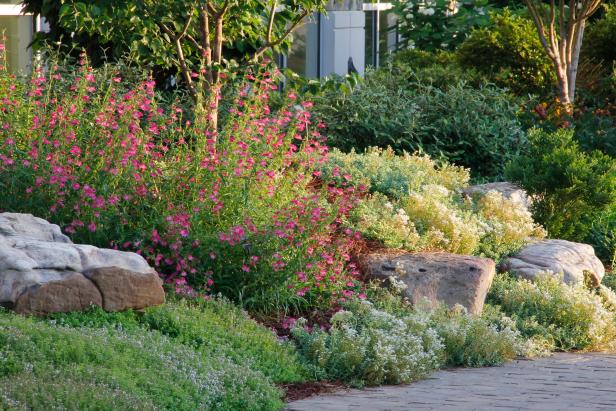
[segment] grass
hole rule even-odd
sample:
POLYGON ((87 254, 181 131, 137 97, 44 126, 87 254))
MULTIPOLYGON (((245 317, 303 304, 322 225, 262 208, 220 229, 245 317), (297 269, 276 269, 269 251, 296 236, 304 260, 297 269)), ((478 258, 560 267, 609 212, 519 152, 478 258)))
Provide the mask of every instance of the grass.
POLYGON ((107 313, 97 308, 84 313, 59 314, 45 319, 27 318, 5 311, 0 312, 0 408, 12 410, 32 409, 145 410, 157 409, 180 410, 210 409, 215 410, 233 410, 237 409, 274 410, 282 408, 282 391, 274 384, 306 381, 305 371, 291 346, 280 342, 272 332, 253 321, 242 311, 225 301, 176 301, 138 313, 133 312, 107 313))

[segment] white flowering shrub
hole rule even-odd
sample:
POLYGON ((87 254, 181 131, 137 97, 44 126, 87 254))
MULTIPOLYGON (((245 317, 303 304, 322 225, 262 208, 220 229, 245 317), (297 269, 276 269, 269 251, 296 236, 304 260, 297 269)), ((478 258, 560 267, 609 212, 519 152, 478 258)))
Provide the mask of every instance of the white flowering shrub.
POLYGON ((439 250, 461 254, 472 254, 478 247, 482 233, 478 218, 463 203, 457 202, 453 194, 446 187, 435 185, 426 185, 416 192, 410 192, 403 203, 403 207, 420 232, 422 238, 420 248, 426 250, 439 250))
POLYGON ((540 239, 546 237, 546 231, 542 226, 534 222, 532 215, 529 210, 517 202, 504 198, 499 192, 490 191, 476 201, 476 212, 481 222, 483 233, 478 252, 482 255, 496 259, 514 253, 523 247, 532 239, 540 239))
POLYGON ((402 249, 410 251, 443 251, 461 254, 473 254, 498 259, 518 251, 532 239, 545 237, 545 230, 533 221, 531 213, 521 204, 503 197, 499 192, 491 191, 480 197, 466 198, 461 195, 462 190, 468 186, 469 174, 467 169, 445 163, 439 165, 427 156, 407 154, 397 155, 390 149, 371 148, 365 154, 332 152, 329 161, 322 169, 322 175, 325 180, 365 187, 371 194, 362 199, 349 215, 347 223, 360 232, 368 239, 381 242, 385 247, 402 249))
POLYGON ((470 175, 467 169, 446 163, 439 165, 427 155, 423 155, 403 153, 398 156, 391 148, 383 149, 376 147, 369 147, 363 155, 354 152, 344 153, 336 149, 330 152, 327 163, 323 165, 322 170, 323 176, 329 180, 347 181, 356 186, 363 184, 369 191, 382 193, 391 198, 400 198, 405 196, 410 190, 415 191, 428 184, 443 186, 449 190, 455 191, 468 185, 470 175))
POLYGON ((507 275, 496 275, 488 296, 489 302, 500 306, 502 310, 514 320, 522 335, 528 338, 538 338, 549 342, 553 348, 561 350, 599 350, 616 348, 616 311, 614 311, 614 296, 606 286, 588 290, 585 285, 567 285, 555 276, 546 274, 532 282, 524 279, 516 279, 507 275))
POLYGON ((419 248, 420 236, 417 231, 414 224, 396 199, 390 201, 384 194, 376 193, 357 203, 349 216, 349 223, 362 233, 365 238, 382 242, 385 247, 412 250, 419 248))
POLYGON ((444 343, 447 364, 454 365, 477 367, 498 365, 519 355, 527 354, 528 350, 525 343, 516 327, 515 322, 492 307, 485 307, 485 313, 481 316, 467 315, 463 306, 457 306, 452 309, 440 308, 432 312, 431 322, 444 343))
POLYGON ((299 319, 291 333, 298 345, 300 353, 313 365, 317 374, 328 379, 339 380, 355 385, 402 384, 422 378, 442 364, 443 352, 443 345, 435 330, 430 328, 425 318, 413 316, 399 317, 389 313, 375 309, 371 303, 364 301, 351 304, 346 309, 335 314, 332 318, 329 332, 319 329, 308 330, 305 320, 299 319))

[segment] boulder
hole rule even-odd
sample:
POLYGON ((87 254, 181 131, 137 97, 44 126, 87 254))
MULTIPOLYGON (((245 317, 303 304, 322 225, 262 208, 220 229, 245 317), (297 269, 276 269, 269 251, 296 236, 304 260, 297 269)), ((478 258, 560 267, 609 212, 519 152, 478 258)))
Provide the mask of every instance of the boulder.
POLYGON ((524 206, 528 210, 532 204, 532 200, 528 195, 525 190, 510 182, 497 182, 493 183, 490 183, 470 186, 464 189, 463 193, 469 196, 480 195, 484 195, 490 191, 495 191, 501 194, 505 198, 520 204, 524 206))
POLYGON ((0 213, 0 305, 8 306, 21 313, 42 315, 47 313, 83 310, 93 305, 112 311, 128 309, 139 309, 164 302, 164 292, 161 279, 139 254, 76 244, 63 234, 58 226, 28 214, 0 213))
POLYGON ((549 239, 528 245, 515 255, 505 260, 501 268, 513 275, 532 280, 542 273, 548 272, 558 275, 562 275, 563 281, 569 284, 576 284, 584 282, 584 272, 590 274, 596 284, 600 284, 605 272, 604 266, 596 256, 593 247, 589 245, 562 240, 549 239))
POLYGON ((470 313, 481 314, 486 296, 495 274, 495 263, 489 259, 471 256, 443 253, 409 253, 387 254, 377 253, 360 256, 360 267, 367 278, 388 279, 393 276, 397 282, 403 282, 406 287, 404 293, 412 304, 416 304, 426 299, 433 307, 442 302, 451 307, 458 304, 464 306, 470 313))

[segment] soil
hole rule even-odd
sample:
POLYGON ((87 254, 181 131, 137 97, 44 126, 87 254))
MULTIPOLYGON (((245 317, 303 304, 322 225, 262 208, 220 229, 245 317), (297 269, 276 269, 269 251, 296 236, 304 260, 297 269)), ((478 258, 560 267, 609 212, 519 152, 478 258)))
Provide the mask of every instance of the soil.
POLYGON ((285 402, 300 400, 306 398, 316 395, 334 392, 344 387, 342 383, 338 382, 322 381, 317 381, 313 382, 309 382, 289 384, 284 384, 280 387, 285 390, 285 402))

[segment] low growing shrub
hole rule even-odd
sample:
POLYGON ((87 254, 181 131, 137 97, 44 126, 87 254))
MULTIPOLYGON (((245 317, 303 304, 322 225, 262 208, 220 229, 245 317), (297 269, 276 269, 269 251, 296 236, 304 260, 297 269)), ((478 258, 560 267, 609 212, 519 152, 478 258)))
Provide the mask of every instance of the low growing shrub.
MULTIPOLYGON (((445 350, 446 363, 450 365, 476 367, 500 365, 506 361, 512 359, 517 355, 524 353, 525 346, 514 323, 508 318, 490 311, 488 315, 480 316, 467 315, 463 307, 457 306, 452 309, 441 307, 432 314, 431 324, 442 339, 445 350), (498 321, 493 320, 498 317, 498 321)), ((485 307, 484 311, 489 311, 493 307, 485 307)))
POLYGON ((130 311, 119 313, 108 313, 96 308, 83 313, 54 314, 49 320, 61 326, 96 328, 113 328, 131 331, 142 329, 162 334, 175 343, 192 348, 206 361, 210 357, 225 357, 239 366, 246 366, 253 370, 261 373, 274 383, 285 383, 304 382, 308 376, 306 370, 300 362, 294 347, 287 343, 281 343, 272 331, 260 325, 248 317, 247 313, 224 299, 173 299, 162 306, 149 308, 140 313, 130 311))
POLYGON ((478 366, 497 365, 518 355, 528 353, 527 344, 522 340, 512 321, 493 308, 487 317, 468 315, 462 307, 451 309, 442 306, 434 310, 420 306, 414 309, 400 298, 399 290, 388 291, 373 283, 366 292, 373 302, 364 301, 347 304, 344 309, 332 316, 330 333, 317 328, 308 328, 303 320, 298 321, 291 331, 301 354, 314 368, 316 374, 331 379, 338 379, 356 385, 371 385, 387 383, 400 384, 424 377, 431 371, 443 365, 478 366))
POLYGON ((346 310, 337 312, 332 318, 329 332, 316 328, 310 330, 303 319, 298 320, 291 332, 298 345, 300 352, 314 368, 316 374, 329 379, 339 380, 356 385, 402 384, 422 378, 440 365, 443 346, 434 330, 429 329, 428 324, 419 318, 410 317, 400 318, 374 308, 371 303, 364 301, 351 304, 346 310))
POLYGON ((239 365, 222 355, 203 356, 194 350, 156 332, 149 332, 142 329, 126 330, 108 327, 98 328, 71 328, 2 311, 0 317, 0 401, 4 409, 116 409, 138 410, 149 409, 184 410, 207 409, 264 409, 273 410, 282 408, 281 393, 263 374, 244 365, 239 365))
POLYGON ((488 295, 488 302, 498 306, 516 322, 517 328, 526 338, 540 338, 550 343, 553 348, 560 350, 591 350, 612 349, 616 347, 616 313, 605 306, 605 298, 582 285, 573 286, 565 284, 557 276, 545 274, 534 282, 518 279, 504 274, 496 276, 488 295))

